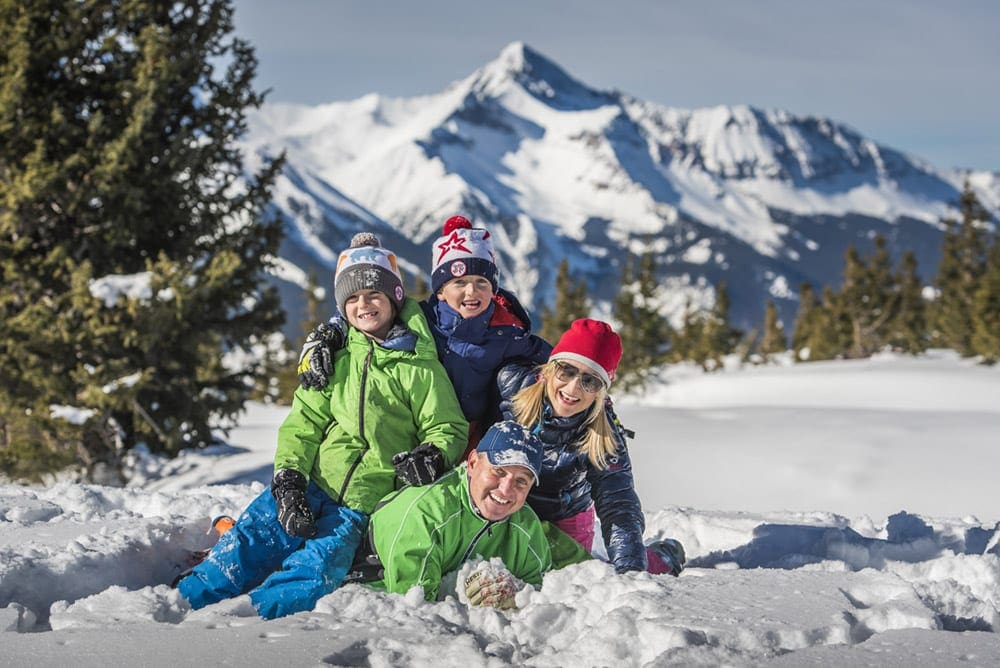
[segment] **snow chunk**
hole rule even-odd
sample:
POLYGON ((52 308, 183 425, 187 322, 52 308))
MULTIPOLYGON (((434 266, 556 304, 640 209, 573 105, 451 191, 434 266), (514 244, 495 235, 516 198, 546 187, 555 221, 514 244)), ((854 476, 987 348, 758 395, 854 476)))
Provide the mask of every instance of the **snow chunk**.
MULTIPOLYGON (((134 299, 144 303, 148 302, 152 297, 152 272, 141 272, 136 274, 124 275, 110 275, 91 280, 88 285, 89 291, 94 298, 103 300, 106 307, 110 308, 114 307, 122 296, 128 299, 134 299)), ((158 292, 157 299, 167 301, 173 299, 175 293, 170 289, 165 289, 158 292)))
POLYGON ((76 425, 82 425, 94 415, 96 411, 89 409, 84 409, 71 406, 51 404, 49 408, 53 418, 65 420, 70 423, 76 425))

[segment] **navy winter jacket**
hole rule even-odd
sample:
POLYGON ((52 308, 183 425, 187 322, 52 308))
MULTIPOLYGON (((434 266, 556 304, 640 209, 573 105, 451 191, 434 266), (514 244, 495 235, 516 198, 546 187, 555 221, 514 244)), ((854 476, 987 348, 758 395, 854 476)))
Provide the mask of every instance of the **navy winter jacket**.
POLYGON ((502 365, 517 360, 536 365, 546 362, 553 347, 543 339, 530 333, 530 321, 523 309, 511 293, 501 289, 486 310, 478 316, 466 319, 434 295, 421 303, 430 326, 438 351, 438 356, 452 382, 466 419, 472 422, 492 421, 499 416, 497 406, 499 398, 495 391, 496 373, 502 365))
MULTIPOLYGON (((544 445, 542 470, 539 484, 529 493, 528 503, 542 520, 556 521, 575 515, 588 509, 592 503, 600 523, 609 558, 617 572, 647 569, 647 558, 643 541, 644 517, 638 496, 635 491, 631 463, 624 437, 618 425, 609 402, 605 411, 619 448, 615 457, 609 457, 607 470, 595 467, 577 445, 582 435, 581 426, 588 412, 565 418, 554 416, 546 399, 542 423, 532 426, 544 445)), ((537 382, 535 369, 522 364, 509 364, 500 370, 497 381, 502 400, 500 406, 504 419, 514 419, 511 400, 518 391, 537 382)))

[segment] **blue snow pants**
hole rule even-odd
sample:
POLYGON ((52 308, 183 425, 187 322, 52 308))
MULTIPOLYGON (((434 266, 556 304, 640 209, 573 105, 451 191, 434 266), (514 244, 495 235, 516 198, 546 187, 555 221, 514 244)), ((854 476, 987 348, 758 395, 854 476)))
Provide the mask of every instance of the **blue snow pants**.
POLYGON ((367 525, 368 515, 336 503, 311 481, 305 494, 316 519, 318 534, 310 539, 289 536, 278 522, 276 503, 269 489, 264 490, 245 510, 232 529, 223 535, 207 557, 177 584, 177 588, 194 610, 247 592, 260 617, 271 619, 312 609, 320 598, 338 588, 349 570, 367 525))

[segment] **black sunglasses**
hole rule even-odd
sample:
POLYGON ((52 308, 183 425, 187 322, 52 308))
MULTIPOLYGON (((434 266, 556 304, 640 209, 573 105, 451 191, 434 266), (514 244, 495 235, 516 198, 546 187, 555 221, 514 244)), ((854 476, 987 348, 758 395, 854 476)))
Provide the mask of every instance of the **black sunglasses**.
POLYGON ((580 377, 580 385, 584 391, 592 394, 597 392, 605 387, 603 380, 599 377, 590 373, 584 372, 572 365, 557 360, 554 361, 555 375, 557 379, 563 382, 570 382, 579 375, 580 377))

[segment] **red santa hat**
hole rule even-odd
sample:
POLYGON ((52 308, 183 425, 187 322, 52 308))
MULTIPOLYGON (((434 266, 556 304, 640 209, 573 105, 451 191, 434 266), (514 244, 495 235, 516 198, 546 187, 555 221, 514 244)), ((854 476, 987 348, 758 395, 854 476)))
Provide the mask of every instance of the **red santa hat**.
POLYGON ((549 360, 565 359, 585 365, 601 377, 606 387, 610 385, 622 356, 622 346, 620 338, 606 322, 590 319, 576 319, 561 337, 553 349, 549 360))

